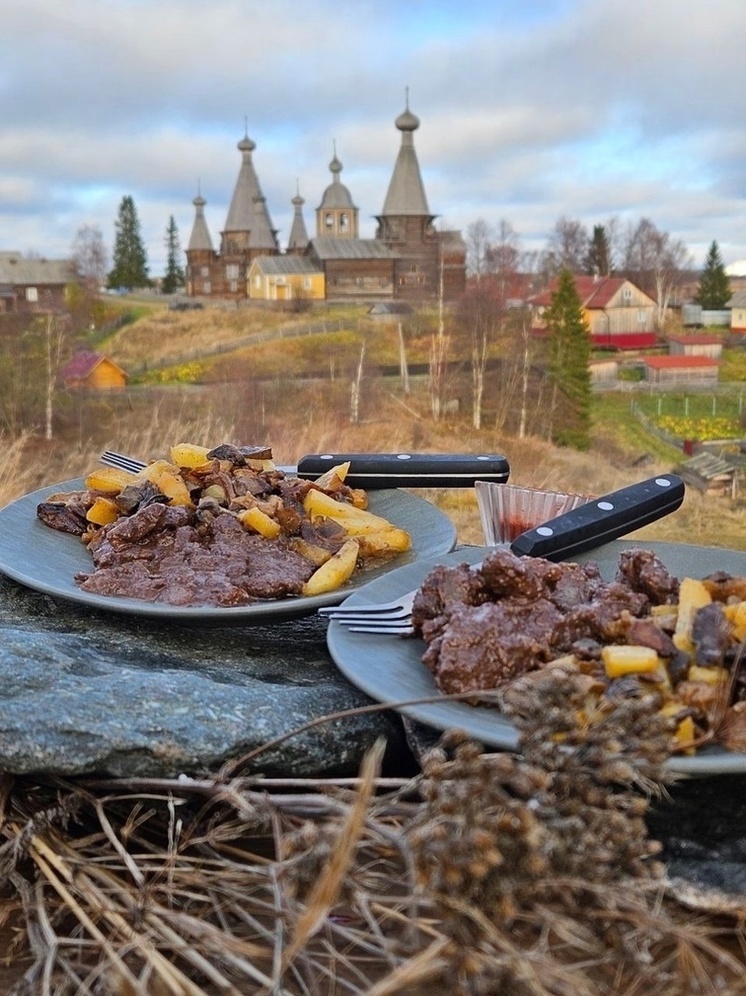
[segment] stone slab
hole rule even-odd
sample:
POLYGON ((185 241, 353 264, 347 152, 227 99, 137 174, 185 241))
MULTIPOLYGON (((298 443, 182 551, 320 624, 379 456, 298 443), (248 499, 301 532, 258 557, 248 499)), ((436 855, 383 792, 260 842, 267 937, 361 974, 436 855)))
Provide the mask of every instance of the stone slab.
MULTIPOLYGON (((316 718, 369 704, 369 699, 350 685, 332 664, 325 649, 326 622, 316 616, 268 625, 191 627, 93 611, 27 589, 0 576, 0 769, 21 774, 105 774, 113 776, 173 776, 213 771, 225 761, 256 750, 316 718)), ((356 772, 363 755, 379 736, 385 736, 394 755, 408 752, 397 714, 386 711, 323 724, 259 753, 250 764, 253 771, 311 776, 356 772)))

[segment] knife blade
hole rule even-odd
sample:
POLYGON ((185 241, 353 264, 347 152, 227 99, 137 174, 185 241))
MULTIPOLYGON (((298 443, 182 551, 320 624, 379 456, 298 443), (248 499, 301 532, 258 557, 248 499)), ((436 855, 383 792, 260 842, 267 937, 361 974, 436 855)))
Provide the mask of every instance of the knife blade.
POLYGON ((369 490, 406 487, 419 488, 472 488, 476 480, 505 483, 509 476, 509 464, 505 456, 497 454, 405 453, 323 453, 306 455, 299 460, 296 474, 303 479, 314 479, 338 464, 350 461, 350 468, 344 480, 348 485, 369 490))
POLYGON ((511 551, 518 555, 537 557, 558 561, 602 545, 675 511, 682 503, 685 491, 685 484, 676 474, 661 474, 597 498, 521 534, 510 545, 511 551))

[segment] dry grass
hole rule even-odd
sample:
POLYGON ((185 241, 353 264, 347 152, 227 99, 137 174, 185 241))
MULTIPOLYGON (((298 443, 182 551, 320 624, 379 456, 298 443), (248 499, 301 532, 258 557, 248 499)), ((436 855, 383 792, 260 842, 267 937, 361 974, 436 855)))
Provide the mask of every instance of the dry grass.
MULTIPOLYGON (((17 439, 0 438, 5 454, 5 473, 0 483, 0 505, 46 484, 81 476, 93 468, 102 449, 111 448, 145 458, 164 455, 169 444, 187 439, 208 446, 224 440, 271 442, 277 463, 294 464, 303 453, 331 451, 430 451, 503 452, 511 464, 511 481, 527 486, 600 495, 660 472, 671 472, 674 461, 652 459, 637 467, 638 452, 611 447, 602 435, 589 453, 557 448, 538 438, 515 439, 489 428, 476 433, 464 419, 432 423, 422 394, 403 400, 386 395, 377 397, 365 422, 353 426, 345 415, 349 385, 325 383, 307 386, 281 385, 273 390, 226 385, 180 392, 167 391, 111 401, 89 424, 87 433, 68 445, 56 439, 50 443, 28 433, 17 439)), ((746 549, 746 508, 727 497, 706 497, 690 488, 679 511, 637 532, 634 537, 746 549)), ((483 540, 474 492, 465 490, 431 491, 423 495, 440 506, 458 527, 460 542, 480 544, 483 540)))
POLYGON ((459 734, 449 734, 423 761, 423 774, 409 779, 380 776, 380 745, 365 759, 358 779, 254 779, 236 763, 210 778, 169 780, 80 780, 75 784, 0 780, 0 879, 10 896, 6 907, 18 929, 4 957, 13 964, 18 993, 40 996, 200 996, 254 994, 265 996, 416 996, 430 992, 527 996, 623 996, 743 993, 743 964, 717 942, 726 931, 695 922, 667 897, 643 820, 649 797, 639 791, 660 792, 666 740, 655 704, 637 700, 619 706, 589 732, 571 721, 582 693, 560 680, 542 698, 521 704, 523 756, 485 754, 459 734), (631 725, 646 747, 619 760, 619 730, 631 725), (550 746, 561 728, 565 746, 550 746))
MULTIPOLYGON (((655 876, 642 874, 654 849, 630 814, 646 801, 631 785, 599 788, 594 771, 575 771, 560 791, 546 709, 541 709, 525 746, 526 761, 450 741, 414 779, 381 778, 372 754, 357 780, 257 780, 239 764, 209 777, 176 781, 46 783, 31 779, 0 779, 0 939, 5 917, 14 929, 1 956, 12 966, 19 996, 237 994, 345 996, 442 992, 528 996, 622 996, 745 993, 742 963, 716 943, 717 935, 675 905, 655 876), (614 825, 618 804, 629 867, 609 870, 603 861, 606 828, 614 825), (586 832, 583 873, 555 862, 567 850, 562 825, 586 832), (577 794, 580 784, 603 806, 595 808, 577 794), (560 798, 571 810, 554 813, 560 798)), ((6 458, 0 504, 42 485, 84 474, 105 446, 144 456, 159 456, 170 442, 271 441, 279 463, 293 463, 305 452, 336 450, 503 451, 510 459, 513 481, 533 486, 600 494, 672 467, 664 462, 635 466, 636 455, 600 442, 589 455, 556 449, 537 439, 515 440, 489 429, 476 434, 464 420, 432 424, 424 400, 379 398, 367 407, 365 424, 348 424, 343 385, 286 387, 271 397, 257 390, 229 388, 110 401, 95 419, 70 416, 64 438, 48 443, 32 436, 1 440, 6 458)), ((650 537, 746 548, 743 510, 690 492, 681 511, 644 531, 650 537)), ((472 492, 427 492, 456 521, 462 542, 482 542, 472 492)), ((629 770, 635 789, 662 790, 649 758, 635 757, 629 770)), ((729 920, 723 927, 735 947, 743 937, 729 920)))

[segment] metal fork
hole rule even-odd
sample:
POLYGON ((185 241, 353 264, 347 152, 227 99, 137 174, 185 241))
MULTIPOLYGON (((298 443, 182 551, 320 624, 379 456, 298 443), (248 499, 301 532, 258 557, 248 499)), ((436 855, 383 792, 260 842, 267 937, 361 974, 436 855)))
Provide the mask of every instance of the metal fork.
POLYGON ((103 464, 135 474, 144 469, 147 465, 145 462, 116 452, 106 450, 99 458, 103 464))
POLYGON ((414 630, 411 622, 414 599, 418 589, 414 589, 389 602, 376 604, 340 605, 319 608, 318 613, 347 627, 350 632, 379 633, 394 635, 411 635, 414 630))

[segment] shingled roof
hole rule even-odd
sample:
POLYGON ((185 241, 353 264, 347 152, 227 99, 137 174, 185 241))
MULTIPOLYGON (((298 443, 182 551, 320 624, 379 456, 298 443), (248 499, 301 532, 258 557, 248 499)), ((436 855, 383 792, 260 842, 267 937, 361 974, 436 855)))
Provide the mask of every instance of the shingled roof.
POLYGON ((19 252, 0 252, 0 284, 9 286, 48 285, 65 285, 75 279, 75 268, 73 262, 69 260, 52 260, 33 258, 26 258, 19 252))
POLYGON ((257 145, 246 135, 237 146, 242 155, 242 162, 225 224, 225 232, 241 232, 250 231, 250 244, 252 248, 276 250, 277 243, 266 202, 253 164, 252 153, 257 145))
POLYGON ((431 217, 414 143, 413 133, 420 125, 420 119, 410 111, 407 103, 406 109, 396 120, 395 124, 402 134, 401 144, 380 217, 406 215, 431 217))
POLYGON ((60 375, 64 381, 83 380, 102 362, 106 361, 124 373, 121 367, 107 357, 100 353, 88 350, 81 350, 76 352, 67 364, 60 370, 60 375))
POLYGON ((205 199, 199 194, 192 201, 195 207, 195 218, 188 246, 188 250, 204 250, 213 251, 213 244, 204 214, 205 199))
POLYGON ((323 260, 334 259, 394 259, 399 258, 398 254, 389 248, 384 242, 374 239, 357 239, 337 238, 326 236, 319 236, 311 240, 310 245, 312 254, 323 260))

